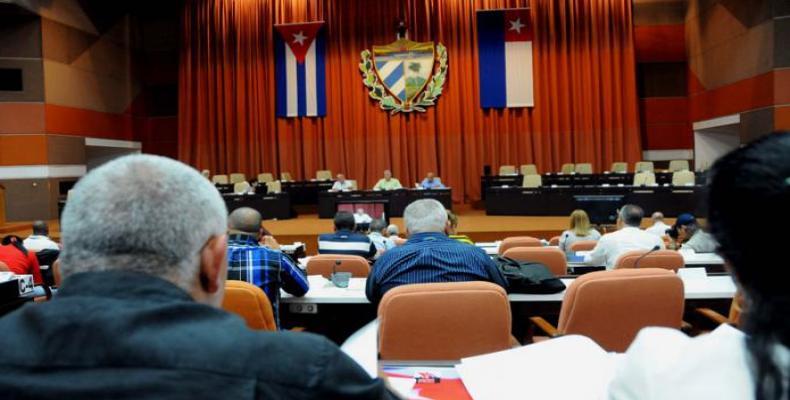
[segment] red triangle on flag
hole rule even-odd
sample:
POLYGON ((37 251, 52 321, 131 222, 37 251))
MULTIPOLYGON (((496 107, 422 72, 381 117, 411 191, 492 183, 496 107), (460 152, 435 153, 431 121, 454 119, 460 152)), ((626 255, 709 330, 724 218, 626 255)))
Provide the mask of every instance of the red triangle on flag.
POLYGON ((307 51, 315 39, 318 32, 324 24, 324 22, 313 22, 309 23, 301 23, 277 25, 274 26, 284 42, 288 45, 294 54, 298 63, 304 62, 307 51))

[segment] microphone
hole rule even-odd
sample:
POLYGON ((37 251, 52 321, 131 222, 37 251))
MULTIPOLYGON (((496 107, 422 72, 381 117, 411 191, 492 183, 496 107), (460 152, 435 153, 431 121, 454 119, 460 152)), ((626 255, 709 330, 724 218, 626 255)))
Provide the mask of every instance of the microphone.
POLYGON ((650 250, 644 254, 642 255, 635 261, 634 266, 635 269, 638 268, 640 261, 647 256, 652 253, 660 249, 660 247, 661 246, 657 245, 650 250))
POLYGON ((333 270, 332 275, 336 274, 337 273, 336 269, 342 264, 342 261, 340 260, 335 260, 333 267, 333 270))

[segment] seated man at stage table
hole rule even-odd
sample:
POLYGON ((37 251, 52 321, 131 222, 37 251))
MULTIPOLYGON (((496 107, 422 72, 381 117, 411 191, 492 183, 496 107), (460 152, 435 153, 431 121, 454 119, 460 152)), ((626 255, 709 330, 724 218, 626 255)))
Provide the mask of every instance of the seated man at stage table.
POLYGON ((367 259, 372 259, 377 253, 376 247, 366 235, 354 232, 356 225, 354 215, 346 211, 338 211, 335 216, 334 221, 335 232, 330 234, 323 234, 318 237, 318 254, 340 254, 361 256, 367 259))
POLYGON ((353 183, 345 178, 344 174, 337 174, 336 179, 332 187, 329 191, 333 192, 344 191, 349 191, 353 190, 353 183))
POLYGON ((56 297, 44 304, 28 304, 0 319, 0 361, 2 397, 12 399, 201 399, 228 398, 236 400, 270 398, 307 399, 369 399, 394 398, 379 379, 371 379, 367 373, 326 338, 306 333, 253 331, 248 328, 240 317, 221 310, 227 272, 227 209, 218 191, 193 168, 173 160, 147 155, 135 155, 115 159, 89 172, 76 185, 62 215, 63 252, 61 258, 64 281, 56 297))
POLYGON ((585 256, 584 262, 593 265, 605 265, 608 270, 613 269, 618 258, 626 252, 634 250, 642 250, 665 249, 664 241, 657 236, 639 229, 644 213, 641 207, 634 205, 625 205, 618 211, 617 226, 618 230, 614 232, 603 235, 591 253, 585 256))
POLYGON ((229 235, 228 240, 228 279, 246 281, 263 289, 271 303, 276 324, 279 328, 279 310, 280 288, 290 294, 298 297, 303 296, 309 289, 309 283, 304 273, 289 256, 279 251, 279 245, 271 236, 265 235, 261 224, 262 220, 261 214, 257 210, 247 207, 242 207, 233 211, 228 218, 229 235))
POLYGON ((421 182, 419 186, 423 189, 443 189, 446 187, 442 183, 440 178, 436 177, 433 172, 428 172, 425 179, 421 182))
POLYGON ((401 285, 420 283, 457 282, 470 281, 489 281, 506 288, 507 283, 495 264, 487 254, 480 248, 459 242, 446 236, 445 231, 447 224, 447 212, 442 204, 434 199, 421 199, 410 204, 404 211, 404 220, 409 238, 405 244, 388 250, 376 261, 368 278, 366 286, 366 296, 373 304, 377 304, 388 290, 401 285))
POLYGON ((374 190, 396 190, 402 188, 400 181, 392 176, 392 172, 389 170, 384 170, 384 177, 377 182, 373 189, 374 190))

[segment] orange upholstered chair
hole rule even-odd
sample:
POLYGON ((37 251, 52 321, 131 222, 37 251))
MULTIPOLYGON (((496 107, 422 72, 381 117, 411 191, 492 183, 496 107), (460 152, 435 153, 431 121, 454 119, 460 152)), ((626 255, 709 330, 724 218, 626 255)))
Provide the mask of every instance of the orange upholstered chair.
POLYGON ((341 272, 351 272, 353 277, 367 277, 370 272, 370 265, 367 260, 360 256, 323 254, 314 256, 310 258, 307 264, 307 273, 310 275, 321 275, 328 279, 334 271, 341 272), (335 264, 339 261, 338 265, 335 264))
POLYGON ((726 317, 709 308, 699 308, 695 309, 696 312, 718 324, 728 324, 738 327, 740 324, 741 315, 743 314, 743 306, 744 302, 743 295, 737 291, 732 301, 728 316, 726 317))
POLYGON ((536 238, 528 236, 517 236, 515 237, 509 237, 504 239, 501 243, 499 249, 499 254, 502 255, 506 251, 511 248, 518 247, 542 247, 542 244, 540 240, 536 238))
POLYGON ((575 242, 570 245, 570 250, 575 252, 578 251, 590 251, 594 249, 597 244, 597 241, 589 240, 585 241, 579 241, 575 242))
POLYGON ((246 321, 248 328, 259 330, 276 331, 276 326, 270 301, 262 289, 252 284, 246 282, 234 280, 227 280, 225 288, 225 294, 223 299, 222 308, 227 311, 241 316, 246 321))
POLYGON ((487 282, 454 282, 404 285, 389 290, 380 302, 378 310, 379 326, 379 356, 385 360, 456 360, 467 357, 511 348, 511 318, 510 305, 506 292, 500 286, 487 282))
POLYGON ((550 238, 549 243, 550 246, 559 246, 559 244, 560 236, 555 236, 550 238))
POLYGON ((627 252, 621 255, 617 260, 614 267, 615 269, 628 268, 660 268, 669 269, 675 271, 684 266, 685 262, 682 256, 679 252, 671 250, 661 250, 655 251, 645 256, 648 250, 637 250, 627 252))
POLYGON ((536 262, 544 265, 556 276, 567 275, 567 262, 565 254, 557 248, 547 247, 515 247, 507 250, 502 256, 510 258, 519 261, 523 261, 536 262))
POLYGON ((567 334, 578 334, 590 337, 608 351, 622 352, 626 350, 640 329, 650 326, 659 326, 677 328, 681 328, 684 305, 684 290, 682 280, 672 271, 655 268, 641 268, 594 272, 580 276, 568 288, 562 303, 557 329, 540 317, 531 318, 532 322, 552 337, 567 334))

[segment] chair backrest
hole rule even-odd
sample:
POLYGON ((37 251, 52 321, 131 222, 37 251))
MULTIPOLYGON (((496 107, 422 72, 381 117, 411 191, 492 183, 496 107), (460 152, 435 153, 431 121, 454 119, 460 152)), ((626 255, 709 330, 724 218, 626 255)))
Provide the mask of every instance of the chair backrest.
POLYGON ((398 286, 386 292, 378 307, 379 330, 378 341, 380 358, 386 360, 458 360, 465 357, 493 352, 510 348, 511 316, 510 305, 506 292, 500 286, 487 282, 468 282, 416 284, 398 286))
POLYGON ((330 170, 320 170, 316 171, 316 179, 319 180, 332 180, 333 178, 332 171, 330 170))
POLYGON ((243 182, 247 180, 245 174, 241 173, 231 173, 230 176, 230 183, 234 184, 236 183, 243 182))
POLYGON ((503 256, 522 262, 526 261, 539 263, 544 265, 556 276, 567 275, 567 262, 565 254, 557 248, 543 247, 516 247, 506 250, 503 256))
POLYGON ((560 236, 555 236, 550 238, 549 243, 550 246, 558 246, 559 244, 560 236))
POLYGON ((581 241, 576 241, 570 245, 570 250, 575 252, 578 251, 590 251, 594 249, 597 244, 597 241, 591 240, 583 240, 581 241))
POLYGON ((652 172, 641 172, 635 174, 633 181, 633 186, 646 186, 655 185, 656 181, 655 178, 655 174, 652 172))
POLYGON ((350 180, 346 180, 349 182, 351 190, 358 190, 358 187, 357 182, 358 181, 349 179, 350 180))
POLYGON ((542 179, 541 175, 533 174, 531 175, 524 175, 522 183, 522 187, 527 188, 537 188, 542 186, 542 179))
POLYGON ((333 271, 342 272, 351 272, 353 277, 367 277, 370 272, 370 265, 367 260, 360 256, 332 254, 315 255, 310 258, 307 264, 307 273, 310 275, 321 275, 326 278, 330 278, 333 271), (339 261, 339 265, 335 264, 339 261))
POLYGON ((561 172, 564 174, 569 174, 574 172, 575 170, 575 164, 571 163, 564 163, 561 168, 561 172))
POLYGON ((696 177, 693 171, 684 170, 682 171, 677 171, 672 174, 672 186, 683 186, 694 185, 696 177))
POLYGON ((228 184, 229 180, 227 175, 222 174, 220 175, 214 175, 212 178, 212 183, 217 184, 228 184))
POLYGON ((281 181, 291 181, 293 180, 290 172, 281 172, 280 177, 281 175, 281 181))
POLYGON ((538 175, 538 171, 536 165, 534 164, 525 164, 520 166, 520 173, 523 175, 538 175))
POLYGON ((557 330, 562 334, 580 334, 591 338, 607 351, 624 352, 632 342, 638 331, 647 326, 660 326, 680 329, 684 307, 684 290, 682 280, 671 271, 659 269, 647 268, 592 272, 575 279, 567 290, 562 303, 557 330))
POLYGON ((282 186, 280 181, 271 181, 273 182, 268 182, 266 183, 267 189, 267 193, 281 193, 282 191, 282 186))
POLYGON ((658 268, 676 271, 685 265, 684 259, 679 252, 671 250, 660 250, 654 251, 649 254, 645 255, 649 250, 636 250, 629 251, 619 256, 614 267, 615 269, 652 268, 658 268))
POLYGON ((653 162, 649 161, 641 161, 635 163, 635 173, 644 172, 654 172, 654 166, 653 162))
POLYGON ((625 162, 613 162, 611 168, 611 172, 620 173, 627 173, 628 171, 628 164, 625 162))
POLYGON ((259 173, 257 177, 257 181, 260 183, 266 183, 274 181, 274 177, 272 173, 259 173))
POLYGON ((227 280, 225 286, 225 292, 222 305, 224 310, 238 315, 242 317, 250 329, 272 331, 277 330, 270 301, 262 289, 247 282, 235 280, 227 280))
POLYGON ((689 162, 688 160, 671 160, 669 166, 669 171, 672 172, 683 171, 687 171, 690 169, 689 162))
POLYGON ((581 163, 575 165, 575 172, 579 174, 591 174, 593 173, 592 164, 590 163, 581 163))
POLYGON ((60 266, 60 260, 55 260, 57 261, 54 261, 50 268, 51 268, 52 275, 54 284, 54 286, 59 287, 61 284, 62 280, 62 276, 60 266))
POLYGON ((0 272, 9 272, 10 270, 10 268, 4 262, 0 261, 0 272))
POLYGON ((542 244, 540 240, 534 237, 526 236, 516 236, 512 237, 507 237, 500 243, 499 252, 500 255, 504 254, 504 252, 511 248, 520 247, 542 247, 542 244))
POLYGON ((499 167, 499 175, 512 175, 516 174, 516 169, 514 165, 504 165, 499 167))
POLYGON ((250 187, 251 187, 249 183, 245 181, 241 181, 241 182, 234 183, 234 193, 239 194, 245 193, 249 191, 250 187))

